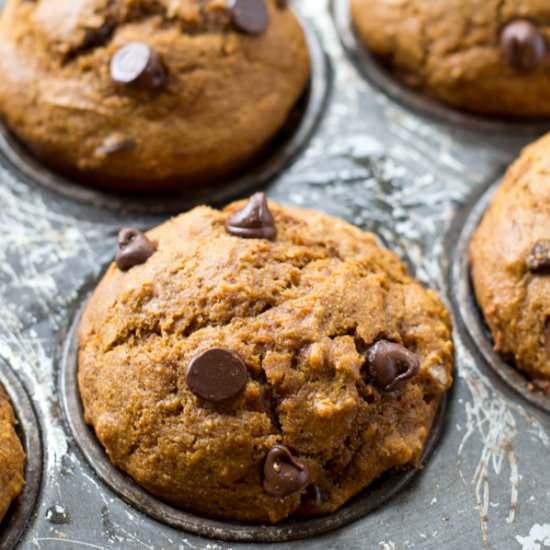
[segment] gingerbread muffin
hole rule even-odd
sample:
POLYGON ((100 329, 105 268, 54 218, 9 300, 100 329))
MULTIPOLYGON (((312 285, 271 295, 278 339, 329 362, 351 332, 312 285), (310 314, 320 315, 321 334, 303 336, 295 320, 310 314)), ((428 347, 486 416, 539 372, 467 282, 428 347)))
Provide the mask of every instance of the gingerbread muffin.
POLYGON ((550 88, 550 3, 543 0, 530 0, 522 2, 504 2, 496 0, 420 0, 399 1, 378 0, 350 0, 353 20, 358 35, 368 48, 393 70, 396 76, 408 85, 434 98, 457 108, 481 114, 516 117, 550 117, 550 103, 548 99, 550 88))
POLYGON ((283 126, 310 79, 309 54, 303 30, 292 10, 280 0, 61 0, 8 0, 0 25, 0 112, 11 129, 36 156, 57 170, 98 187, 136 192, 175 189, 211 182, 240 169, 259 155, 283 126))
POLYGON ((550 133, 524 150, 521 156, 510 168, 501 187, 497 191, 472 240, 470 250, 472 277, 478 302, 493 336, 496 351, 501 353, 511 360, 541 388, 550 392, 550 156, 550 133))
POLYGON ((10 506, 13 501, 20 493, 24 484, 24 471, 25 455, 20 441, 15 431, 15 417, 7 396, 0 384, 0 521, 3 519, 10 506))
POLYGON ((378 246, 376 238, 338 219, 310 211, 268 204, 260 193, 246 203, 235 203, 220 211, 201 206, 144 234, 133 228, 120 231, 117 261, 110 267, 87 305, 80 327, 79 384, 87 423, 91 424, 113 463, 153 494, 182 508, 211 516, 248 521, 278 522, 293 514, 315 515, 334 511, 389 469, 418 465, 440 401, 452 382, 452 347, 449 315, 436 294, 414 282, 396 256, 378 246))

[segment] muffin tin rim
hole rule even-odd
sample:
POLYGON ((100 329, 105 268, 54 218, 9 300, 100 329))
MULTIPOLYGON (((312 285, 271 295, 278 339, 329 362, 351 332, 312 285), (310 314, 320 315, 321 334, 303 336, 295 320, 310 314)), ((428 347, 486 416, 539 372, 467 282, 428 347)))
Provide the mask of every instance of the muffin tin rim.
POLYGON ((506 118, 472 113, 455 108, 415 90, 402 83, 387 70, 382 65, 363 43, 357 35, 352 20, 350 6, 351 0, 330 0, 332 16, 339 39, 346 53, 360 73, 367 81, 393 101, 420 116, 424 116, 434 121, 463 129, 485 133, 496 134, 513 132, 523 135, 541 135, 550 130, 550 118, 539 121, 519 118, 506 120, 506 118))
POLYGON ((182 188, 181 192, 160 194, 136 194, 111 192, 73 181, 49 168, 27 150, 15 136, 4 121, 0 119, 0 153, 5 161, 21 175, 27 184, 38 186, 63 198, 84 206, 140 215, 165 215, 178 213, 204 203, 216 206, 244 196, 252 191, 266 186, 294 163, 313 137, 325 113, 330 96, 333 78, 330 59, 325 50, 317 30, 309 18, 301 14, 299 10, 291 7, 304 32, 310 59, 311 73, 308 85, 292 110, 300 108, 300 120, 282 143, 275 143, 289 129, 287 123, 271 139, 264 152, 239 174, 220 179, 228 183, 210 184, 205 186, 182 188))
POLYGON ((112 464, 92 428, 85 423, 78 385, 78 352, 79 348, 78 327, 90 293, 86 292, 75 313, 63 345, 59 382, 61 403, 65 421, 70 432, 85 460, 102 483, 126 503, 147 516, 168 526, 211 539, 228 542, 274 543, 301 540, 327 533, 361 519, 380 507, 400 492, 427 466, 442 436, 447 417, 448 392, 443 394, 424 448, 419 467, 410 467, 387 473, 370 489, 366 489, 348 501, 340 510, 320 517, 292 519, 275 525, 251 524, 213 519, 175 508, 146 491, 127 474, 112 464))
POLYGON ((499 178, 474 199, 467 208, 467 213, 459 230, 457 243, 453 253, 451 267, 451 290, 453 307, 458 313, 461 324, 474 344, 475 348, 494 373, 512 389, 530 403, 546 413, 550 413, 550 397, 539 391, 530 391, 528 387, 531 383, 530 379, 514 366, 502 358, 493 348, 493 341, 476 298, 470 272, 469 246, 474 233, 478 226, 496 191, 502 183, 503 179, 499 178))
POLYGON ((0 381, 8 396, 18 422, 16 430, 21 439, 26 455, 24 477, 25 475, 25 484, 21 493, 14 501, 0 524, 0 548, 7 550, 14 549, 23 536, 29 524, 34 511, 41 488, 43 463, 42 442, 40 427, 32 401, 22 383, 12 371, 8 363, 0 359, 0 381))

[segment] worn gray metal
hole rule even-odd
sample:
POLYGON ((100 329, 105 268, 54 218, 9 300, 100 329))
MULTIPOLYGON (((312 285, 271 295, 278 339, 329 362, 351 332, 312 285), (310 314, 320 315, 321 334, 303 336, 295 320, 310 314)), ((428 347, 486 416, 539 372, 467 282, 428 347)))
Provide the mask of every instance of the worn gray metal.
MULTIPOLYGON (((0 356, 21 379, 33 401, 42 428, 45 474, 35 515, 19 546, 24 550, 105 549, 247 549, 250 545, 209 541, 165 525, 132 508, 99 480, 72 440, 59 400, 59 375, 61 347, 84 290, 91 288, 112 256, 117 228, 129 223, 148 228, 162 220, 162 216, 140 216, 84 205, 36 185, 0 156, 0 356)), ((339 216, 375 233, 410 265, 417 277, 449 298, 448 267, 468 200, 495 181, 530 138, 511 129, 481 132, 421 115, 387 97, 363 78, 342 48, 326 0, 297 0, 296 5, 316 26, 335 69, 334 92, 317 134, 297 162, 272 183, 267 191, 272 199, 318 209, 339 216)), ((541 550, 550 545, 550 477, 547 472, 550 450, 550 415, 531 405, 493 373, 458 325, 455 331, 457 378, 442 439, 426 468, 397 496, 367 517, 323 536, 297 542, 261 545, 261 549, 425 549, 429 550, 479 548, 541 550)))

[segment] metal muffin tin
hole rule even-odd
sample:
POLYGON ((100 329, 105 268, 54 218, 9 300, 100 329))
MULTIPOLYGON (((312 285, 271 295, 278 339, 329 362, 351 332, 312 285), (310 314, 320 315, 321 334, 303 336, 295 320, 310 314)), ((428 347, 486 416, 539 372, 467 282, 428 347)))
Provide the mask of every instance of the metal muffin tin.
POLYGON ((28 527, 40 487, 42 472, 42 447, 37 419, 31 402, 25 390, 16 377, 4 363, 0 362, 0 383, 4 388, 9 397, 14 410, 18 423, 16 430, 21 440, 27 457, 25 467, 25 485, 21 494, 12 504, 2 522, 0 529, 0 549, 5 550, 10 550, 14 548, 22 535, 28 527))
MULTIPOLYGON (((404 96, 384 91, 364 77, 342 42, 328 0, 295 0, 295 6, 327 50, 334 73, 324 83, 333 89, 319 125, 302 153, 264 188, 272 200, 325 211, 377 234, 385 245, 400 255, 418 278, 446 298, 455 317, 456 379, 439 443, 423 469, 383 505, 367 513, 361 503, 381 487, 400 488, 386 479, 343 509, 360 517, 347 525, 335 514, 322 518, 328 531, 339 520, 341 527, 306 539, 271 544, 214 541, 169 524, 152 500, 152 510, 133 504, 100 472, 101 456, 89 463, 81 440, 95 439, 88 427, 74 430, 75 409, 70 411, 62 351, 83 298, 95 285, 113 256, 116 234, 121 224, 147 228, 162 223, 167 202, 157 198, 135 199, 141 209, 130 211, 124 200, 106 194, 91 200, 71 196, 37 183, 0 150, 0 372, 12 367, 30 395, 40 427, 44 473, 35 507, 16 550, 247 550, 252 547, 264 550, 372 550, 478 550, 543 550, 550 540, 548 455, 550 451, 550 415, 513 391, 486 361, 461 319, 459 300, 468 298, 468 290, 459 295, 452 283, 452 257, 473 197, 477 199, 533 137, 503 120, 500 130, 469 124, 460 117, 444 120, 410 104, 404 96)), ((20 415, 23 430, 38 434, 32 423, 20 415)), ((104 464, 108 476, 120 473, 104 464)), ((29 453, 31 460, 40 455, 39 448, 29 453)), ((120 487, 136 487, 126 478, 120 487)), ((224 200, 210 194, 206 201, 224 200)), ((8 532, 4 523, 0 533, 8 532)))
POLYGON ((449 124, 476 131, 497 133, 508 131, 536 135, 550 130, 550 121, 539 122, 517 119, 504 120, 494 117, 484 117, 454 109, 407 86, 398 80, 362 42, 355 31, 351 15, 350 4, 351 0, 332 0, 332 9, 335 23, 342 43, 348 54, 365 78, 393 99, 424 116, 429 116, 449 124))
POLYGON ((494 351, 493 341, 476 299, 470 274, 469 245, 474 233, 490 203, 491 199, 502 180, 498 180, 474 203, 472 208, 465 220, 454 255, 452 270, 452 282, 455 305, 461 316, 461 321, 480 352, 494 372, 511 387, 528 401, 550 414, 550 396, 540 391, 533 390, 531 381, 515 367, 494 351))
POLYGON ((220 205, 245 195, 267 184, 279 175, 297 156, 306 146, 320 121, 329 97, 331 82, 331 71, 329 62, 318 37, 310 22, 302 17, 301 22, 305 31, 311 62, 311 77, 308 87, 290 114, 287 123, 272 140, 266 148, 251 165, 219 185, 208 185, 195 188, 185 188, 179 193, 157 195, 145 194, 139 195, 117 194, 90 188, 75 181, 71 181, 49 169, 29 153, 4 123, 0 123, 0 150, 21 173, 32 182, 74 200, 101 209, 106 208, 140 214, 169 214, 178 213, 204 203, 220 205))
POLYGON ((408 484, 426 463, 438 441, 445 422, 446 396, 442 399, 426 444, 420 466, 416 468, 410 467, 388 473, 371 487, 355 497, 335 513, 317 518, 293 519, 274 525, 249 524, 211 519, 175 508, 151 495, 111 463, 102 446, 89 426, 84 421, 78 386, 78 329, 84 305, 79 310, 71 326, 63 354, 60 381, 60 393, 66 418, 74 438, 88 463, 102 481, 132 506, 155 519, 171 526, 201 536, 225 541, 250 542, 282 542, 310 538, 336 529, 361 518, 382 505, 408 484))

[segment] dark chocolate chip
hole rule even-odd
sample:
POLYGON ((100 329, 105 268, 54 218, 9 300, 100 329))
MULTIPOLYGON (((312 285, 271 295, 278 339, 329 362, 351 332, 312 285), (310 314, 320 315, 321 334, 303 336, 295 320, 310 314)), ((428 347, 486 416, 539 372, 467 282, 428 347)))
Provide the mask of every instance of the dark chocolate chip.
POLYGON ((240 31, 250 34, 259 34, 265 31, 269 22, 269 16, 265 0, 229 0, 229 6, 232 22, 240 31))
POLYGON ((545 37, 536 25, 532 22, 526 19, 515 19, 505 25, 500 34, 500 46, 501 56, 508 65, 517 70, 522 71, 529 71, 533 70, 543 62, 547 55, 548 51, 547 43, 545 37))
POLYGON ((116 257, 116 264, 121 271, 126 271, 135 266, 143 264, 153 255, 156 250, 156 246, 140 231, 134 228, 124 228, 119 232, 118 239, 118 249, 116 257))
POLYGON ((405 382, 416 375, 421 367, 417 356, 402 345, 392 342, 381 340, 372 346, 368 352, 368 374, 369 378, 378 388, 389 392, 401 389, 405 382))
POLYGON ((278 8, 283 9, 287 8, 288 6, 288 0, 276 0, 276 4, 278 8))
POLYGON ((548 272, 550 271, 550 240, 541 240, 535 244, 526 259, 526 265, 529 271, 533 273, 548 272))
POLYGON ((246 206, 229 217, 226 223, 226 228, 227 232, 238 237, 275 240, 277 233, 274 219, 268 207, 267 201, 264 193, 256 193, 250 199, 246 206))
POLYGON ((263 488, 267 494, 277 497, 284 497, 297 492, 304 488, 308 484, 309 478, 309 471, 305 463, 294 457, 288 448, 282 445, 275 445, 268 453, 265 460, 263 469, 264 475, 263 488))
POLYGON ((188 365, 185 378, 186 384, 193 393, 203 399, 214 402, 220 402, 237 396, 246 386, 248 379, 248 373, 246 365, 239 355, 232 351, 222 348, 212 348, 194 357, 188 365))
POLYGON ((124 46, 117 51, 112 58, 110 67, 112 80, 116 83, 127 86, 133 86, 151 91, 160 91, 165 85, 167 81, 167 73, 160 57, 149 45, 141 42, 133 42, 124 46))

